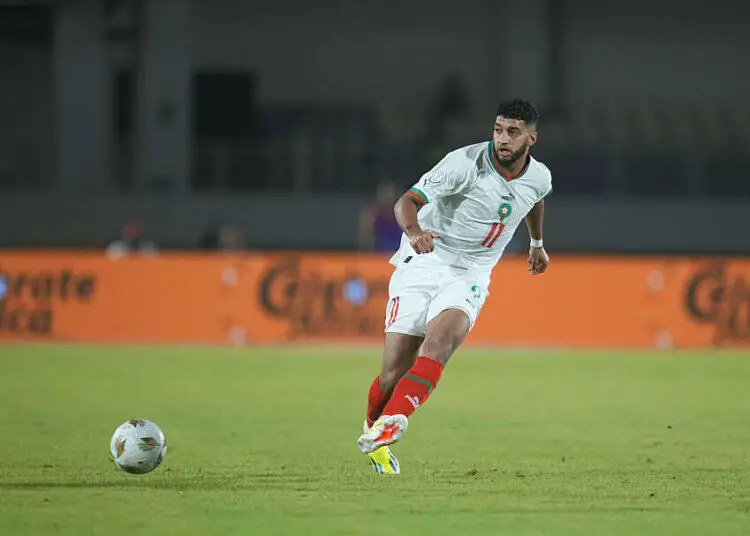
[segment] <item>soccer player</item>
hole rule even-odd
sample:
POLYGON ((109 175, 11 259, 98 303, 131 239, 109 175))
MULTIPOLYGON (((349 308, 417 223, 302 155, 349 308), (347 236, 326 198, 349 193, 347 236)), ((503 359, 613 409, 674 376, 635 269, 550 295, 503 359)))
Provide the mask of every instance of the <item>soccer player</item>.
POLYGON ((542 241, 544 199, 552 191, 550 170, 528 153, 537 140, 538 112, 532 104, 522 98, 501 102, 497 109, 492 140, 458 149, 449 153, 396 202, 394 212, 403 232, 400 248, 389 261, 396 267, 389 282, 389 301, 386 308, 384 354, 380 375, 374 380, 369 390, 365 430, 358 440, 358 448, 368 455, 378 474, 400 473, 399 463, 387 446, 399 440, 407 429, 409 417, 426 402, 438 383, 449 359, 470 332, 488 294, 491 272, 522 220, 526 222, 531 240, 527 267, 532 275, 543 274, 550 263, 542 241))

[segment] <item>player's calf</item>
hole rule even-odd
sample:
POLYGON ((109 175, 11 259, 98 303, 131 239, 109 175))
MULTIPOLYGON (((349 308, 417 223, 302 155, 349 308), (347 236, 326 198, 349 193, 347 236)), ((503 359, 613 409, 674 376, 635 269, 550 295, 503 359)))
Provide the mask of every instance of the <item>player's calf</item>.
POLYGON ((390 394, 399 380, 414 364, 418 355, 418 351, 423 340, 421 337, 399 333, 391 332, 387 332, 385 335, 384 355, 379 379, 382 391, 390 394))
POLYGON ((422 338, 399 333, 390 332, 385 335, 384 357, 380 374, 373 382, 368 393, 367 419, 370 427, 381 414, 397 383, 415 363, 422 338))
POLYGON ((465 312, 457 309, 450 309, 440 312, 428 325, 426 336, 421 348, 420 356, 414 365, 399 380, 381 414, 385 416, 400 415, 411 416, 429 397, 439 381, 442 375, 445 364, 467 335, 470 328, 470 322, 465 312))
POLYGON ((402 368, 391 368, 387 369, 384 367, 379 377, 379 386, 382 391, 390 395, 398 382, 414 363, 411 363, 408 367, 402 368))
POLYGON ((443 365, 439 362, 424 356, 417 359, 416 363, 401 379, 397 384, 388 402, 382 412, 382 416, 402 415, 409 417, 428 399, 438 382, 443 372, 443 365))
MULTIPOLYGON (((370 429, 360 436, 358 444, 361 451, 368 454, 385 445, 391 444, 399 439, 406 429, 409 417, 426 402, 441 378, 445 364, 467 335, 470 328, 470 322, 465 312, 457 309, 449 309, 441 312, 428 325, 426 336, 421 348, 421 355, 396 384, 380 416, 370 429)), ((377 406, 376 402, 385 398, 382 375, 371 388, 371 406, 377 406)), ((374 411, 368 411, 368 419, 374 419, 374 411)))

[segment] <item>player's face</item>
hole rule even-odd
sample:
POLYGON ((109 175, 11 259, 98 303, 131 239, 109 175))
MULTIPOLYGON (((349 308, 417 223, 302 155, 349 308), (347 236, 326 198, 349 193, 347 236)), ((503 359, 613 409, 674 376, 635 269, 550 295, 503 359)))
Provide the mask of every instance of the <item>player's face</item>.
POLYGON ((534 128, 529 128, 523 120, 511 119, 502 116, 498 116, 495 121, 493 139, 494 147, 498 161, 504 165, 512 165, 521 158, 525 158, 528 150, 532 146, 536 143, 536 132, 534 128))

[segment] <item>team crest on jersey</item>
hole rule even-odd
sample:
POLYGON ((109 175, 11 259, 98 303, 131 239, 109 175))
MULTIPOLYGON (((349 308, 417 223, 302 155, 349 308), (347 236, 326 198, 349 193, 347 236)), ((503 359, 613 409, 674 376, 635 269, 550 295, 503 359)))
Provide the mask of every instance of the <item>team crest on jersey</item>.
POLYGON ((437 171, 428 177, 427 178, 427 182, 434 185, 437 185, 443 182, 447 177, 446 173, 442 171, 437 171))
POLYGON ((511 215, 512 211, 512 206, 508 203, 502 203, 499 208, 498 212, 501 222, 506 218, 511 215))

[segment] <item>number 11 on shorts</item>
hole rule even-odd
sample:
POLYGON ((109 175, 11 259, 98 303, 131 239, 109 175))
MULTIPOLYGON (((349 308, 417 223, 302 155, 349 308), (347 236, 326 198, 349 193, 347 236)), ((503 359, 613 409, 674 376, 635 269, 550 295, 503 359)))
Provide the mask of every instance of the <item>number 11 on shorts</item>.
POLYGON ((504 223, 498 223, 493 223, 489 232, 481 244, 483 246, 488 248, 492 248, 494 244, 502 233, 505 227, 504 223))

